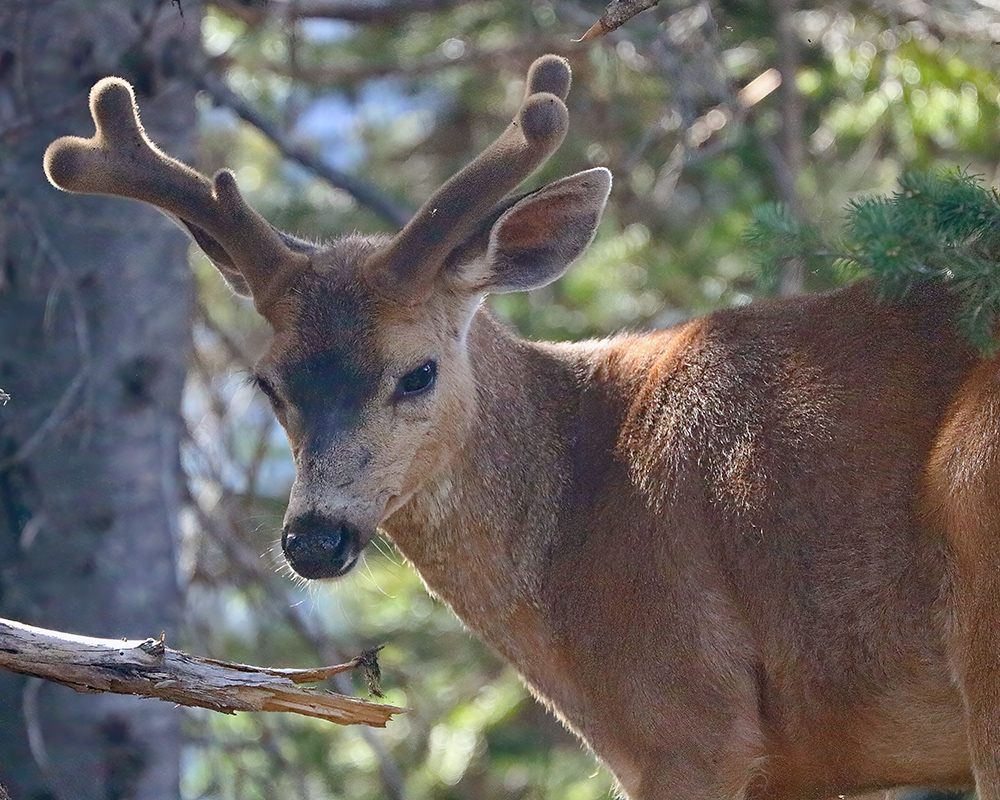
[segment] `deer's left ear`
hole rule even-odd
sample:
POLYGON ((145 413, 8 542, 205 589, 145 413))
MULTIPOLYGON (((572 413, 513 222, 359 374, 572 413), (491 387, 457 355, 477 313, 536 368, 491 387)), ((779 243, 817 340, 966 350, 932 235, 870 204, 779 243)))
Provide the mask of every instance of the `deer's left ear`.
POLYGON ((523 198, 503 213, 492 227, 486 252, 487 279, 482 289, 492 293, 521 291, 543 286, 560 277, 591 242, 604 209, 611 187, 611 173, 605 168, 594 168, 554 182, 523 198))

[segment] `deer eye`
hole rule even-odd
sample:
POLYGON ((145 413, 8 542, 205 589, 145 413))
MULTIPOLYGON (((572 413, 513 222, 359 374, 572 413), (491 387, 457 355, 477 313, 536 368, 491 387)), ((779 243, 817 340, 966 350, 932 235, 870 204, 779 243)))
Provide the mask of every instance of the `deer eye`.
POLYGON ((398 398, 410 398, 425 392, 433 387, 436 377, 437 368, 435 360, 429 360, 419 367, 405 374, 398 380, 396 394, 398 398))
POLYGON ((250 381, 267 397, 275 411, 281 410, 285 404, 278 395, 271 382, 262 376, 258 375, 253 375, 250 381))

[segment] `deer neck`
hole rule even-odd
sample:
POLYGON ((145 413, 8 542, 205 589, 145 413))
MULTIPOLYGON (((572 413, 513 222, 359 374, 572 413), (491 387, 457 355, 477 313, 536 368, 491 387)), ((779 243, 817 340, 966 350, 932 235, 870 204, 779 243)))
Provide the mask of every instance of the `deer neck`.
POLYGON ((539 598, 544 596, 543 576, 547 561, 557 545, 559 515, 570 475, 567 433, 582 395, 579 367, 570 351, 526 342, 510 334, 486 312, 477 312, 469 332, 469 355, 476 382, 476 412, 450 463, 426 482, 419 493, 384 525, 403 555, 414 564, 431 593, 448 603, 464 622, 520 668, 551 647, 551 629, 539 598))

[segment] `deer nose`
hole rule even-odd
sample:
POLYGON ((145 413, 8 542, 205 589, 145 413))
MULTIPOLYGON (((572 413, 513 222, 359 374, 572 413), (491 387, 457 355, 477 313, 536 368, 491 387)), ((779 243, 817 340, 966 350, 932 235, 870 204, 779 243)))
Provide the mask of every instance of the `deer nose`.
POLYGON ((296 573, 307 579, 333 578, 345 574, 355 565, 361 550, 361 538, 358 532, 345 523, 334 521, 319 514, 309 513, 292 518, 284 527, 281 539, 283 552, 289 564, 296 573))

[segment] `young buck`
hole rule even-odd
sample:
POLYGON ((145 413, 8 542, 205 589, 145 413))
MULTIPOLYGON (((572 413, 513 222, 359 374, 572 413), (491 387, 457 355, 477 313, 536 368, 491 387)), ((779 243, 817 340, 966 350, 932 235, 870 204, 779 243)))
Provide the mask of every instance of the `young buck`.
POLYGON ((524 102, 511 125, 481 156, 441 187, 395 237, 354 235, 317 247, 275 230, 244 203, 229 171, 207 179, 157 150, 140 128, 130 87, 117 78, 98 82, 90 97, 97 135, 57 140, 45 155, 46 175, 60 189, 141 199, 179 220, 239 294, 249 295, 275 333, 255 375, 288 436, 297 471, 280 539, 290 566, 307 579, 348 573, 377 529, 385 530, 437 597, 517 668, 532 691, 607 764, 630 799, 807 798, 902 786, 977 787, 983 800, 1000 800, 1000 361, 978 357, 957 330, 953 302, 943 289, 927 286, 898 301, 879 301, 871 284, 724 311, 662 332, 571 344, 532 343, 516 338, 482 306, 485 294, 532 289, 558 278, 589 243, 611 187, 609 172, 593 168, 515 198, 507 195, 554 151, 566 134, 569 69, 562 59, 547 55, 531 66, 524 102))

